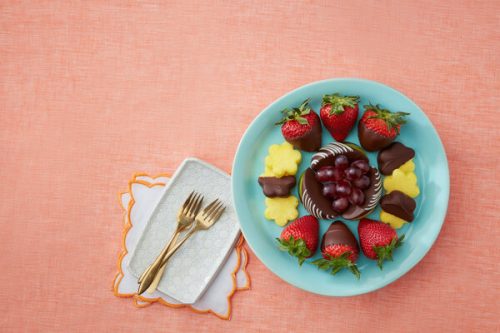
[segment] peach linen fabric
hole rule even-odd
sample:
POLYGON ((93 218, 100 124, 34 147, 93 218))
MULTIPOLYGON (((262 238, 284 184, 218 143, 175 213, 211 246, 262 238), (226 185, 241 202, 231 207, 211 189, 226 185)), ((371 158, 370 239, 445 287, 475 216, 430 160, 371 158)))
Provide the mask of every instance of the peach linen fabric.
POLYGON ((500 159, 499 108, 500 1, 368 1, 163 1, 2 1, 0 5, 0 142, 2 183, 0 187, 0 332, 281 332, 315 332, 326 329, 330 332, 498 332, 500 311, 499 232, 500 159), (263 108, 284 93, 309 82, 332 77, 360 77, 380 81, 401 90, 420 105, 437 128, 447 151, 451 171, 451 192, 448 216, 436 244, 420 264, 399 280, 379 291, 353 298, 329 298, 310 294, 284 283, 251 254, 248 270, 252 278, 252 290, 234 296, 232 320, 226 322, 211 316, 155 305, 144 310, 132 307, 129 300, 114 297, 111 288, 121 244, 122 221, 117 196, 133 172, 173 172, 185 157, 197 156, 229 172, 238 141, 251 121, 263 108))

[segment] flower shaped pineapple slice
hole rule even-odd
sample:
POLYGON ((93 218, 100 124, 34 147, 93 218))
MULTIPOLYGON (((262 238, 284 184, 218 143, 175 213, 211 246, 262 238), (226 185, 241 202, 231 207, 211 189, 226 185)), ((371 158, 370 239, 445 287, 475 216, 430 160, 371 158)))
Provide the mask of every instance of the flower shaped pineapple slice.
POLYGON ((284 176, 293 175, 297 174, 298 165, 301 161, 301 153, 297 150, 295 150, 291 144, 287 142, 280 144, 281 145, 276 144, 269 146, 269 154, 265 160, 266 169, 263 175, 270 176, 271 174, 275 177, 280 178, 284 176))
POLYGON ((398 229, 402 227, 403 225, 407 223, 408 222, 398 217, 386 212, 382 210, 380 214, 380 220, 385 223, 390 225, 393 229, 398 229))
POLYGON ((277 225, 282 226, 286 225, 290 221, 295 220, 298 216, 298 199, 294 196, 290 196, 286 198, 265 198, 266 209, 264 213, 266 219, 270 220, 274 220, 277 225))
POLYGON ((406 173, 399 169, 395 169, 391 176, 385 177, 383 185, 388 194, 394 190, 398 190, 413 198, 417 197, 420 193, 419 188, 417 184, 417 178, 414 172, 406 173))

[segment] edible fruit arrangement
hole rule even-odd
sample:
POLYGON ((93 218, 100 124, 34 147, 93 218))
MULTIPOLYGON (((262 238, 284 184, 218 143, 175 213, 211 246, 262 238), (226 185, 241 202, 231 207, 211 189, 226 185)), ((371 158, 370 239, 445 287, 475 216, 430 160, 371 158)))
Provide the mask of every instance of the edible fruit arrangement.
POLYGON ((309 213, 321 219, 333 219, 340 215, 344 218, 350 220, 358 219, 368 214, 375 209, 382 192, 381 178, 377 169, 369 165, 368 159, 360 147, 350 143, 342 143, 334 142, 322 148, 312 158, 311 165, 300 178, 299 193, 304 206, 309 213))
POLYGON ((263 174, 257 179, 267 200, 265 216, 284 228, 277 240, 279 249, 298 259, 299 265, 308 262, 334 275, 343 270, 350 271, 358 280, 362 274, 356 264, 360 256, 376 261, 381 270, 385 260, 393 260, 393 255, 403 243, 404 235, 398 235, 395 229, 414 221, 416 206, 415 198, 420 192, 415 171, 414 150, 395 140, 407 120, 408 112, 392 112, 378 105, 364 105, 364 112, 360 118, 357 130, 360 146, 345 140, 356 125, 359 116, 360 96, 346 96, 336 93, 323 95, 319 117, 310 105, 311 99, 307 99, 299 105, 282 110, 282 119, 277 122, 286 142, 270 147, 263 174), (301 158, 300 150, 314 153, 308 166, 297 181, 295 177, 301 158), (335 220, 321 237, 321 258, 309 261, 318 249, 319 233, 321 220, 335 220), (297 199, 290 193, 297 183, 301 204, 311 214, 298 218, 297 199), (335 140, 322 147, 322 124, 335 140), (377 166, 371 166, 366 152, 378 152, 377 166), (368 217, 380 203, 380 222, 368 217), (346 224, 358 223, 357 233, 359 242, 346 224), (338 220, 339 216, 348 222, 338 220), (296 219, 287 226, 287 222, 296 219))
POLYGON ((316 172, 316 179, 323 184, 323 195, 328 198, 333 200, 332 205, 333 209, 338 213, 342 213, 348 208, 350 204, 355 205, 362 205, 365 200, 364 190, 368 188, 370 184, 370 179, 367 174, 370 169, 368 162, 361 160, 357 160, 350 162, 345 155, 338 155, 333 166, 324 166, 316 172))

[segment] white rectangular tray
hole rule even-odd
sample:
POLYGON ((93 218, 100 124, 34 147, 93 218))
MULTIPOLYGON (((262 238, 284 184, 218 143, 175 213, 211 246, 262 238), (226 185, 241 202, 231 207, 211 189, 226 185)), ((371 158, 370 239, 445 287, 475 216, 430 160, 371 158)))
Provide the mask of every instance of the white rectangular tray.
POLYGON ((158 290, 179 301, 186 304, 192 304, 201 296, 230 252, 239 234, 239 225, 232 205, 230 176, 218 169, 200 160, 193 158, 187 158, 180 166, 166 186, 164 192, 148 220, 147 224, 129 261, 128 266, 132 274, 138 278, 155 259, 172 235, 174 231, 178 210, 191 191, 197 191, 204 195, 203 206, 218 198, 224 202, 226 209, 219 221, 212 226, 209 230, 196 232, 170 259, 162 279, 159 284, 158 290))

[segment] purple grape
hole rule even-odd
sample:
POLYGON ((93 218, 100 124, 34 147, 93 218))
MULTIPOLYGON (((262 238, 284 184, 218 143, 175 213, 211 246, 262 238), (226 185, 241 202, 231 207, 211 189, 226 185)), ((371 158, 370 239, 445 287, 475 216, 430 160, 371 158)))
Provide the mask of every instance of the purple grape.
POLYGON ((364 175, 363 174, 360 178, 353 181, 353 185, 358 188, 364 190, 362 189, 367 189, 370 185, 370 179, 368 176, 364 175))
POLYGON ((335 167, 341 170, 345 170, 349 165, 349 163, 348 158, 344 155, 339 155, 335 157, 334 164, 335 167))
POLYGON ((335 168, 331 166, 325 166, 321 168, 316 172, 315 177, 319 182, 323 183, 330 182, 336 180, 335 175, 337 172, 335 168))
POLYGON ((358 205, 358 206, 363 204, 365 199, 365 195, 364 195, 363 191, 357 188, 353 188, 351 193, 349 197, 349 202, 353 204, 354 205, 358 205))
POLYGON ((342 180, 345 176, 343 170, 336 168, 335 167, 333 177, 335 181, 337 181, 342 180))
POLYGON ((362 174, 362 171, 359 169, 355 167, 351 166, 352 167, 348 167, 345 171, 346 178, 351 181, 355 180, 360 178, 362 174))
POLYGON ((352 163, 351 162, 351 166, 353 166, 357 168, 362 171, 362 174, 365 174, 369 172, 370 168, 370 167, 367 161, 363 160, 357 160, 352 163))
POLYGON ((345 211, 349 206, 349 202, 347 198, 343 197, 344 198, 339 198, 333 201, 332 206, 332 207, 336 212, 341 213, 345 211))
POLYGON ((343 197, 347 197, 350 195, 351 191, 351 185, 348 181, 344 180, 341 180, 337 182, 336 189, 337 196, 343 197))
POLYGON ((324 196, 330 199, 334 199, 336 196, 336 184, 332 182, 328 183, 325 183, 323 186, 322 192, 323 196, 324 196))

